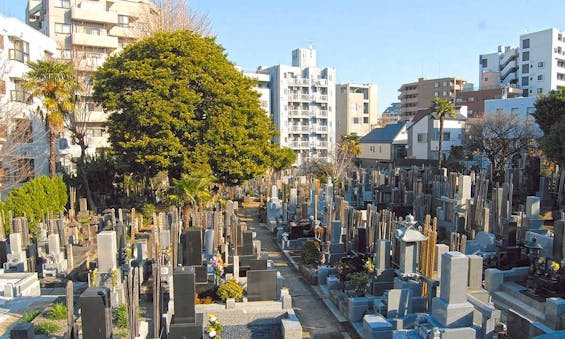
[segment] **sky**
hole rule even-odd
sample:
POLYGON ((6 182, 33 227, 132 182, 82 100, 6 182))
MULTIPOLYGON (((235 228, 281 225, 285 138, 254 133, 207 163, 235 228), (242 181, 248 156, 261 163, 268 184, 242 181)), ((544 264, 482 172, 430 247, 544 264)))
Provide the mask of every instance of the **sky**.
MULTIPOLYGON (((499 46, 517 46, 521 34, 552 28, 564 29, 565 0, 411 0, 399 1, 377 0, 211 0, 189 0, 190 7, 208 17, 217 40, 225 49, 229 59, 246 70, 252 71, 261 65, 291 64, 291 50, 312 45, 317 50, 318 66, 336 68, 337 83, 377 83, 379 90, 379 112, 384 111, 390 103, 397 101, 400 84, 416 81, 419 77, 432 78, 454 76, 464 78, 478 86, 479 55, 496 52, 499 46)), ((0 13, 24 20, 26 0, 0 0, 0 13)))

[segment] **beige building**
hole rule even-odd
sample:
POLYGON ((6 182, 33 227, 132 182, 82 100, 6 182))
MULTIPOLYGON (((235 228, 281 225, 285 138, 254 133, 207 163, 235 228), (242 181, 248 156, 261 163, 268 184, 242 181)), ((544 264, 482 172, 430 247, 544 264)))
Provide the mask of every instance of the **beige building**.
POLYGON ((361 85, 346 83, 348 84, 336 84, 336 140, 339 141, 342 135, 351 134, 363 136, 370 132, 378 122, 378 92, 377 85, 373 84, 367 84, 361 85))
MULTIPOLYGON (((108 116, 88 98, 91 90, 91 81, 92 75, 104 62, 107 57, 143 35, 150 26, 151 18, 158 14, 156 8, 147 0, 29 0, 26 12, 27 23, 56 41, 59 58, 73 62, 83 82, 86 99, 85 112, 80 119, 79 123, 85 122, 88 147, 87 154, 94 155, 101 152, 109 147, 107 135, 104 124, 108 116)), ((71 138, 68 132, 64 135, 68 142, 68 148, 60 150, 60 161, 62 166, 69 169, 71 158, 76 157, 80 154, 80 148, 70 142, 71 138)))
POLYGON ((419 78, 417 82, 403 84, 399 90, 400 93, 398 97, 400 101, 400 115, 399 120, 404 121, 411 120, 416 114, 420 110, 429 108, 434 97, 449 98, 454 101, 462 90, 464 85, 467 81, 460 78, 452 77, 445 78, 431 79, 419 78))

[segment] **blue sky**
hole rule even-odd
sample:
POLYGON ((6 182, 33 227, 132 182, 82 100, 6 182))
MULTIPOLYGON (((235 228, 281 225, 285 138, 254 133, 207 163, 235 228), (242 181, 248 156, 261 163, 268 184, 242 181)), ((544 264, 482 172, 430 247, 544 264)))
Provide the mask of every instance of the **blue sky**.
MULTIPOLYGON (((348 1, 326 0, 238 0, 191 0, 190 4, 192 8, 209 17, 218 42, 224 47, 230 60, 248 70, 254 70, 260 65, 291 64, 291 49, 306 47, 311 43, 318 52, 318 65, 336 68, 338 82, 375 83, 379 86, 379 111, 383 111, 391 102, 396 101, 398 88, 403 83, 415 81, 420 77, 430 78, 448 76, 458 76, 478 84, 478 54, 496 52, 498 45, 517 45, 520 34, 553 27, 564 29, 563 18, 565 11, 565 1, 561 0, 448 0, 415 0, 401 1, 367 0, 348 1)), ((23 19, 27 0, 0 0, 0 12, 23 19)))

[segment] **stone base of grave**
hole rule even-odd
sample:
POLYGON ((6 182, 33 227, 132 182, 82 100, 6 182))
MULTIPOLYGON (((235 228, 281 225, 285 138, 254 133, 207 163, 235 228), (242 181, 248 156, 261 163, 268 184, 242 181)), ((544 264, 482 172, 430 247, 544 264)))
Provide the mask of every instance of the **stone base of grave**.
POLYGON ((368 339, 393 339, 393 327, 383 316, 374 314, 372 315, 365 315, 363 319, 363 338, 368 339))
POLYGON ((394 278, 394 289, 409 289, 412 291, 412 295, 421 295, 422 287, 422 283, 421 283, 417 281, 407 280, 403 280, 399 278, 394 278))
POLYGON ((440 328, 440 339, 474 339, 479 337, 480 333, 479 328, 471 327, 464 327, 460 328, 440 328))
POLYGON ((348 298, 347 303, 347 316, 350 322, 357 322, 362 321, 363 317, 367 313, 369 306, 369 299, 362 297, 351 297, 353 298, 348 298))
POLYGON ((432 310, 431 314, 433 319, 437 321, 442 327, 450 328, 472 326, 474 308, 469 302, 454 304, 449 304, 441 298, 434 298, 432 301, 432 310))
POLYGON ((173 317, 173 322, 170 326, 169 330, 169 338, 174 339, 192 338, 197 339, 203 339, 203 313, 196 313, 195 323, 175 323, 173 317))

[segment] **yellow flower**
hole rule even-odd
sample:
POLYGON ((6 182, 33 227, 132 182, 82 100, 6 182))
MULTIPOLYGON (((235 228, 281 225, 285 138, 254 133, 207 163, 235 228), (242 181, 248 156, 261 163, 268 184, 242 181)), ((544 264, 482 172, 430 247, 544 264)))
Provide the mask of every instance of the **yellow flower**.
POLYGON ((558 262, 552 261, 551 266, 552 270, 555 272, 559 271, 560 267, 560 264, 558 262))

